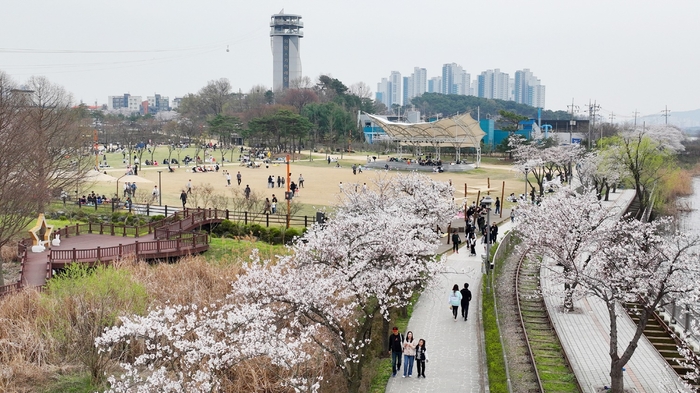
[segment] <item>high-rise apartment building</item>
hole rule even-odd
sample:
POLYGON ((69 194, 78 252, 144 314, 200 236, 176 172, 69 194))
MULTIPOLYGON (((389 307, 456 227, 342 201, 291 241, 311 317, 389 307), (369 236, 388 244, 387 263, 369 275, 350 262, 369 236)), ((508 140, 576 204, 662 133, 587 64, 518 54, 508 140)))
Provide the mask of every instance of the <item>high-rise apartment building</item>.
POLYGON ((524 69, 515 72, 513 93, 515 102, 542 108, 544 107, 545 91, 545 86, 541 85, 540 80, 534 76, 532 72, 528 69, 524 69))
POLYGON ((470 91, 470 75, 463 70, 463 68, 455 63, 444 64, 442 68, 442 81, 441 92, 444 94, 452 94, 467 95, 470 91))
POLYGON ((402 87, 403 81, 401 75, 398 71, 392 71, 389 79, 390 83, 389 100, 389 104, 386 106, 390 108, 393 104, 402 105, 402 87))
POLYGON ((442 93, 442 78, 441 76, 437 76, 432 78, 428 81, 427 92, 432 93, 442 93))
POLYGON ((303 25, 300 15, 284 14, 284 9, 278 14, 272 15, 270 25, 271 29, 270 33, 273 58, 273 91, 290 88, 290 81, 302 78, 302 68, 300 56, 300 40, 304 35, 302 31, 303 25))
POLYGON ((478 77, 478 96, 485 98, 494 99, 509 100, 510 96, 510 79, 508 74, 500 72, 500 69, 495 69, 493 70, 488 70, 481 73, 478 77))

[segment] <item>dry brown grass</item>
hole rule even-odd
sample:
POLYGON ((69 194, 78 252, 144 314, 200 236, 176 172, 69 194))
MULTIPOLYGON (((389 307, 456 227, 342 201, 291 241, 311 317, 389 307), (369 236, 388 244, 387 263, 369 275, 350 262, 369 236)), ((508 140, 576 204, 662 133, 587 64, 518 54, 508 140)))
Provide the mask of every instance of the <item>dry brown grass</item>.
POLYGON ((236 264, 221 265, 207 263, 203 257, 197 256, 191 256, 180 259, 177 263, 171 264, 160 263, 154 266, 135 262, 133 260, 121 262, 118 266, 127 269, 132 272, 134 280, 145 286, 152 306, 168 303, 173 304, 209 304, 222 300, 231 288, 231 282, 235 281, 235 277, 240 271, 240 266, 236 264))

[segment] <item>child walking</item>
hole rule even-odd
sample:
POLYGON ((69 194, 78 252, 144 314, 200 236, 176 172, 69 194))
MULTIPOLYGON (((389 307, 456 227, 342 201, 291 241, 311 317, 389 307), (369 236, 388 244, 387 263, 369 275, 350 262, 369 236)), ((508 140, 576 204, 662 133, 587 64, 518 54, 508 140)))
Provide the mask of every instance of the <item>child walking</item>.
POLYGON ((416 347, 416 357, 417 369, 418 373, 417 378, 421 377, 425 378, 425 363, 428 361, 426 348, 424 339, 420 339, 416 347))

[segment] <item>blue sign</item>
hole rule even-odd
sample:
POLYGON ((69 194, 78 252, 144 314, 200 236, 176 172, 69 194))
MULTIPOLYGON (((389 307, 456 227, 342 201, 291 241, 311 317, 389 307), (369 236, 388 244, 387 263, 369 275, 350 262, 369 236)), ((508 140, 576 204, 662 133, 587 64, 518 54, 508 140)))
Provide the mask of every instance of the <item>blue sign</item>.
POLYGON ((572 144, 580 144, 582 142, 582 138, 572 138, 571 141, 572 144))

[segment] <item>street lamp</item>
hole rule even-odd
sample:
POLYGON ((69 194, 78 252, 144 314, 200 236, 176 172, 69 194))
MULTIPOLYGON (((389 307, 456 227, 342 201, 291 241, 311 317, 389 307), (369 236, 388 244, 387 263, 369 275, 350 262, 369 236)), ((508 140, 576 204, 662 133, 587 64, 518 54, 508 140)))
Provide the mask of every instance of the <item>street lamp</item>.
POLYGON ((527 196, 528 192, 527 193, 528 187, 528 176, 530 168, 527 166, 524 167, 525 175, 525 188, 523 196, 524 196, 525 200, 527 200, 527 196))
POLYGON ((485 250, 486 252, 484 258, 484 263, 487 275, 490 270, 491 266, 489 259, 489 255, 491 242, 490 235, 491 231, 490 226, 490 212, 493 201, 491 197, 488 195, 481 199, 480 206, 487 211, 487 221, 486 234, 483 236, 486 236, 486 243, 485 250))
POLYGON ((162 191, 161 180, 161 176, 162 170, 158 170, 159 184, 158 186, 159 190, 158 194, 159 200, 159 206, 162 206, 162 191))

